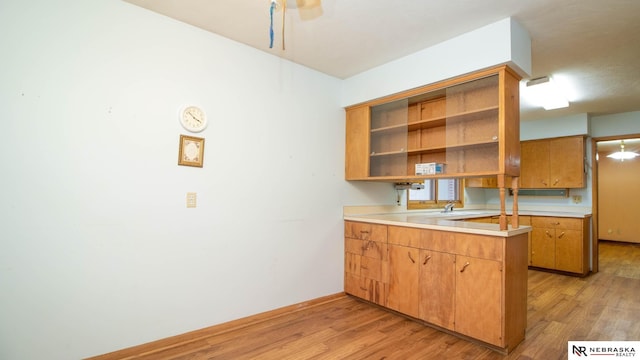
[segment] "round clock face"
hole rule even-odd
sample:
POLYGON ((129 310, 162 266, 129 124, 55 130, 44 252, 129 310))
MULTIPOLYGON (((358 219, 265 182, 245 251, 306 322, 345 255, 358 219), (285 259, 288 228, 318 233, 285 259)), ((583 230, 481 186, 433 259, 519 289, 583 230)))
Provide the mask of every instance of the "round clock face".
POLYGON ((179 119, 182 126, 187 130, 191 132, 199 132, 205 129, 207 125, 207 120, 204 111, 200 108, 196 106, 189 106, 181 110, 179 115, 179 119))

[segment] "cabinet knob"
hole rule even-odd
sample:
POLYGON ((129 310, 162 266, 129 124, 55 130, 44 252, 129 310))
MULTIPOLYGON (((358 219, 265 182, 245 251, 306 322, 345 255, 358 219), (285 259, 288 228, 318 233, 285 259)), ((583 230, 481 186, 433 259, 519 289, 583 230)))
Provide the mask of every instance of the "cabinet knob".
POLYGON ((565 234, 565 232, 563 232, 559 234, 558 237, 559 239, 563 237, 565 234))
POLYGON ((431 258, 431 255, 427 255, 424 260, 423 263, 424 266, 431 258))
POLYGON ((559 179, 555 179, 554 183, 553 184, 553 185, 557 185, 559 181, 559 179))
POLYGON ((461 273, 465 271, 465 269, 471 264, 468 262, 466 262, 463 266, 460 271, 461 273))
POLYGON ((545 231, 545 234, 550 238, 554 237, 548 232, 550 231, 545 231))

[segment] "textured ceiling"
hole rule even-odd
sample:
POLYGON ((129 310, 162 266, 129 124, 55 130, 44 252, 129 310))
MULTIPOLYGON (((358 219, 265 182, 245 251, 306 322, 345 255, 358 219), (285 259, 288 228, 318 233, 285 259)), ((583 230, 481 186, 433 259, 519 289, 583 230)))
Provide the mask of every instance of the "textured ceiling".
POLYGON ((371 0, 322 0, 322 9, 302 10, 289 8, 285 17, 285 51, 282 46, 280 13, 276 13, 274 47, 269 49, 269 0, 124 0, 143 7, 339 78, 346 78, 356 74, 505 18, 512 17, 529 31, 532 41, 532 78, 550 75, 566 88, 571 104, 569 108, 547 111, 532 107, 523 99, 521 113, 522 120, 539 119, 585 113, 599 115, 640 110, 640 0, 468 0, 446 1, 418 0, 391 1, 371 0))

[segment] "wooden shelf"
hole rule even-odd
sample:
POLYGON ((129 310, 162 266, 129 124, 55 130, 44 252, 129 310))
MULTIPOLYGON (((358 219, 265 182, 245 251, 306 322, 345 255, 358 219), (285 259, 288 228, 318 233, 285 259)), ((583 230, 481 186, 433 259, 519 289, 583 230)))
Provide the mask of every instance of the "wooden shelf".
POLYGON ((408 153, 408 151, 400 150, 398 151, 391 151, 375 153, 371 153, 370 156, 373 157, 378 157, 397 156, 402 156, 402 155, 406 156, 408 153))
POLYGON ((371 129, 371 135, 386 134, 390 132, 413 131, 449 125, 455 123, 462 121, 470 121, 484 115, 497 115, 497 114, 499 108, 498 105, 474 110, 467 111, 445 116, 434 117, 417 121, 371 129))
POLYGON ((365 178, 357 179, 352 180, 361 180, 381 182, 422 182, 428 179, 442 179, 478 177, 483 177, 490 176, 496 173, 492 171, 487 171, 485 172, 479 172, 459 174, 449 174, 419 175, 386 176, 370 176, 365 178))
POLYGON ((426 147, 415 149, 392 151, 383 152, 377 153, 371 153, 370 156, 373 157, 398 156, 403 155, 416 155, 432 153, 447 152, 452 152, 479 147, 497 145, 498 143, 497 139, 492 139, 488 141, 469 142, 461 144, 447 144, 446 146, 426 147))
POLYGON ((449 152, 453 152, 457 151, 464 150, 486 146, 496 145, 498 144, 497 140, 493 140, 482 142, 469 142, 461 144, 448 144, 443 147, 426 147, 418 149, 411 149, 406 152, 410 155, 426 154, 436 152, 443 152, 441 151, 449 152))

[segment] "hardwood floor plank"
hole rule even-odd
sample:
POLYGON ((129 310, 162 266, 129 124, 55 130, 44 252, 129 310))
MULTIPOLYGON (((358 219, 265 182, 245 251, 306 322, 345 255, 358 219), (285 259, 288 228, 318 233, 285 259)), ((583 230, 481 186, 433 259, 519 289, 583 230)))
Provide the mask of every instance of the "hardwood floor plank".
POLYGON ((307 359, 312 358, 317 355, 327 352, 328 348, 325 342, 336 336, 336 331, 330 328, 325 329, 303 337, 299 337, 294 340, 285 342, 282 345, 276 346, 271 345, 264 349, 247 353, 243 353, 241 358, 252 359, 291 359, 293 360, 302 358, 307 359))

